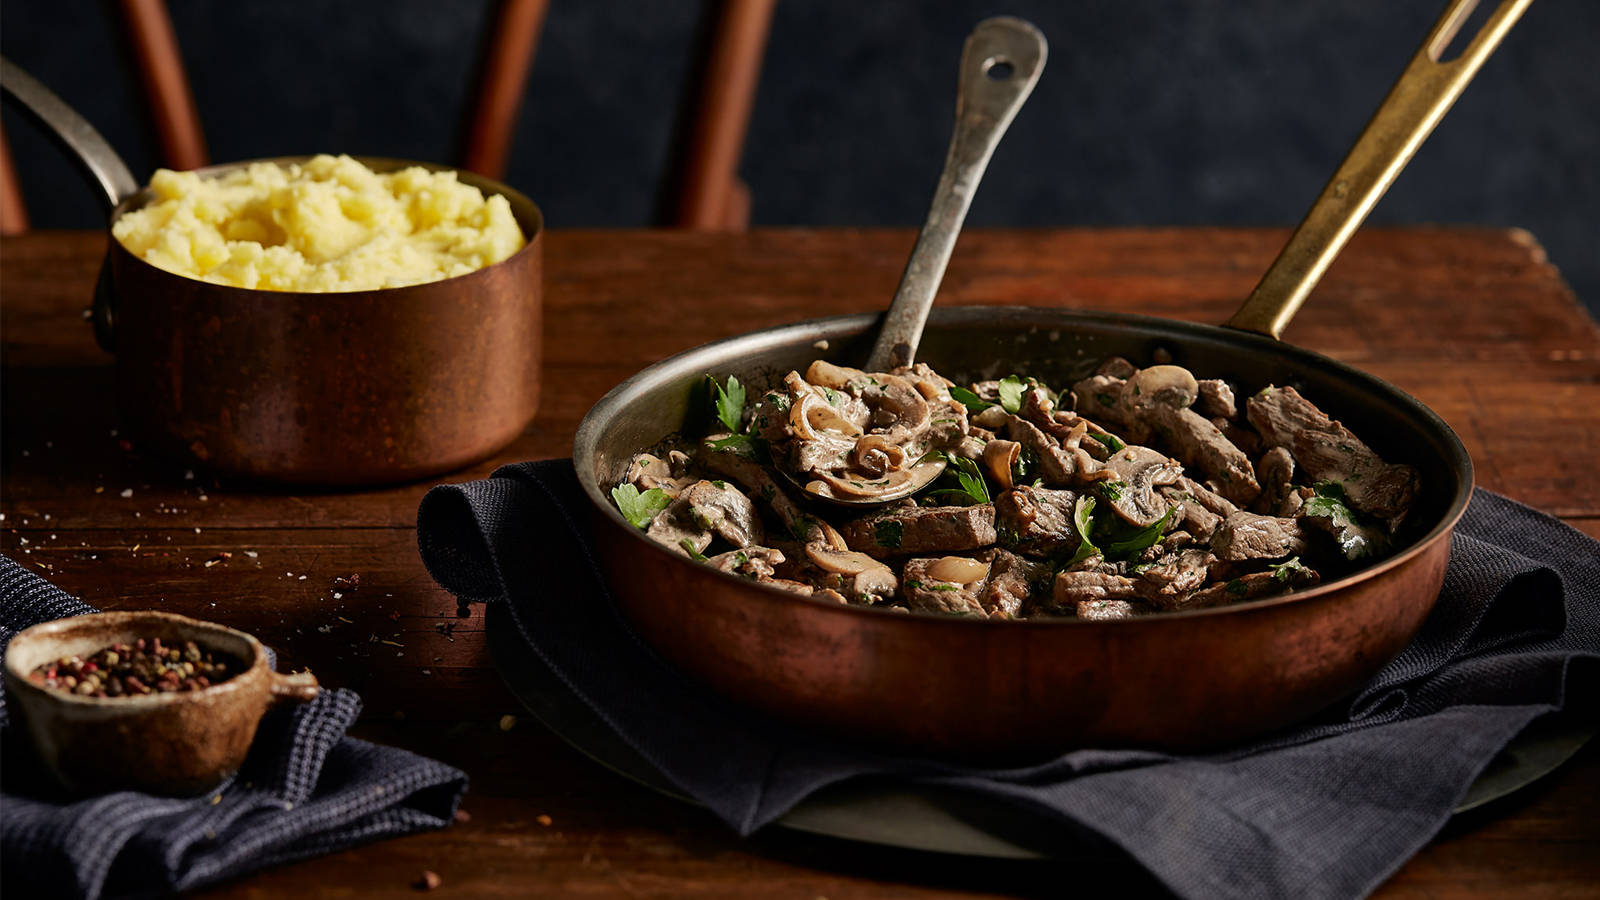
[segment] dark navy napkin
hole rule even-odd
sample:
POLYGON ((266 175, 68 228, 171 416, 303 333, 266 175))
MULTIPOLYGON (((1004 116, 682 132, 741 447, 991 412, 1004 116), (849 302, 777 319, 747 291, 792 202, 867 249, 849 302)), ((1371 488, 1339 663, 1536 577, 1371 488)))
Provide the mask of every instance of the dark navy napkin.
MULTIPOLYGON (((468 780, 461 771, 408 752, 347 737, 345 733, 360 712, 360 697, 346 689, 323 690, 313 702, 272 711, 263 719, 245 765, 227 784, 199 798, 172 799, 128 791, 78 799, 55 796, 29 753, 21 725, 13 726, 0 691, 0 744, 6 754, 0 776, 0 879, 7 897, 165 896, 280 863, 322 854, 378 839, 450 825, 468 780)), ((96 611, 11 560, 0 555, 0 648, 17 632, 35 623, 96 611)))
POLYGON ((1188 756, 1112 748, 1076 751, 1035 767, 994 770, 888 757, 794 733, 741 716, 669 670, 626 629, 608 600, 604 578, 587 545, 586 500, 567 459, 502 467, 488 480, 436 487, 419 510, 419 543, 424 561, 439 584, 465 601, 503 601, 526 644, 619 735, 678 786, 745 835, 779 817, 807 795, 848 778, 879 778, 965 790, 1097 833, 1124 850, 1179 895, 1198 898, 1249 897, 1344 898, 1368 894, 1434 835, 1489 761, 1534 719, 1563 707, 1581 691, 1593 693, 1600 656, 1600 545, 1555 519, 1491 493, 1478 490, 1454 537, 1452 560, 1438 605, 1412 644, 1355 697, 1305 726, 1223 753, 1188 756), (551 572, 567 572, 565 583, 551 583, 551 572))

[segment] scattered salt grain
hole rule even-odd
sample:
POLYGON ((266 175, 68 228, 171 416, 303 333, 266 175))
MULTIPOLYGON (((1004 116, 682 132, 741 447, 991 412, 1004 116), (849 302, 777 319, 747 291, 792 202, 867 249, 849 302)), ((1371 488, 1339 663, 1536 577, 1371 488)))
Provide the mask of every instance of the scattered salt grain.
POLYGON ((120 493, 121 498, 131 498, 134 492, 132 488, 124 488, 120 493))

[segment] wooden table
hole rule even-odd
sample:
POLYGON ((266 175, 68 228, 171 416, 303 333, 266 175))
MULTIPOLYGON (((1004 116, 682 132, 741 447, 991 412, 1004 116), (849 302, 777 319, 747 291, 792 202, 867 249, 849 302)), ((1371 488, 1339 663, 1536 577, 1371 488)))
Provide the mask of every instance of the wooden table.
MULTIPOLYGON (((1154 892, 1151 882, 1117 861, 1094 867, 975 860, 885 849, 776 830, 743 841, 705 812, 656 795, 604 770, 526 718, 507 732, 496 723, 520 709, 489 665, 479 609, 467 620, 424 571, 415 549, 415 510, 429 483, 352 494, 248 493, 148 457, 118 436, 112 372, 82 319, 105 241, 100 233, 36 233, 0 242, 0 333, 4 343, 3 552, 104 609, 162 608, 250 629, 280 651, 283 665, 312 667, 326 683, 358 689, 367 703, 359 734, 440 758, 471 774, 470 823, 269 871, 214 890, 221 897, 315 893, 388 897, 432 869, 451 895, 902 897, 958 893, 1154 892)), ((1379 374, 1437 410, 1463 438, 1477 465, 1478 484, 1548 511, 1600 537, 1600 336, 1531 235, 1521 231, 1423 228, 1363 231, 1351 244, 1285 338, 1379 374)), ((891 295, 914 236, 907 230, 771 230, 739 235, 622 231, 553 232, 546 246, 547 354, 543 408, 532 427, 496 459, 438 481, 478 479, 505 461, 566 456, 577 421, 606 390, 636 370, 679 349, 783 321, 881 308, 891 295)), ((977 231, 963 236, 943 288, 941 303, 1000 303, 1125 310, 1208 322, 1223 321, 1285 239, 1279 230, 977 231)), ((1593 745, 1548 780, 1456 821, 1379 891, 1384 896, 1591 895, 1600 878, 1600 753, 1593 745)))

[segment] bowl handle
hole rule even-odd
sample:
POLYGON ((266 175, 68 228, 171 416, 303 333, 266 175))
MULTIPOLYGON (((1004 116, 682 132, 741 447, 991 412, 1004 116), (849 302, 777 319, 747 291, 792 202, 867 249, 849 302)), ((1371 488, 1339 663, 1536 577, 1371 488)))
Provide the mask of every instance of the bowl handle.
POLYGON ((302 703, 312 701, 320 693, 320 685, 315 675, 310 672, 304 672, 287 674, 274 672, 271 676, 269 689, 275 701, 284 701, 302 703))

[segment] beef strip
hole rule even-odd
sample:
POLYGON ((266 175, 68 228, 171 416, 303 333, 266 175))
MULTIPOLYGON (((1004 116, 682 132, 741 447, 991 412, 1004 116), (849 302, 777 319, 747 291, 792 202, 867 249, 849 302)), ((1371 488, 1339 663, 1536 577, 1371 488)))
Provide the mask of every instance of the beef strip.
POLYGON ((1040 477, 1045 484, 1056 487, 1065 487, 1074 484, 1078 479, 1079 466, 1074 454, 1063 449, 1060 444, 1032 423, 1017 416, 1010 416, 1006 428, 1007 438, 1020 444, 1038 463, 1040 477))
POLYGON ((1303 497, 1293 483, 1294 469, 1294 459, 1287 449, 1282 447, 1273 447, 1263 454, 1257 464, 1257 470, 1262 486, 1262 492, 1253 505, 1252 510, 1257 513, 1282 517, 1292 517, 1297 515, 1303 503, 1303 497))
POLYGON ((1136 442, 1144 437, 1142 429, 1132 430, 1120 398, 1125 385, 1125 378, 1109 374, 1097 374, 1073 384, 1072 392, 1076 402, 1075 409, 1080 413, 1111 424, 1121 429, 1126 440, 1136 442))
POLYGON ((1222 521, 1222 517, 1210 511, 1189 491, 1182 489, 1180 484, 1162 488, 1163 495, 1178 508, 1176 517, 1180 527, 1201 540, 1208 540, 1222 521))
POLYGON ((1139 595, 1160 610, 1172 610, 1182 608, 1193 593, 1203 587, 1208 578, 1209 568, 1215 558, 1211 552, 1202 548, 1189 548, 1167 553, 1153 562, 1137 567, 1134 586, 1139 595))
POLYGON ((1097 368, 1095 375, 1106 375, 1121 379, 1129 378, 1138 371, 1137 367, 1125 358, 1118 356, 1107 357, 1097 368))
POLYGON ((1016 553, 1039 557, 1047 557, 1073 553, 1081 542, 1073 521, 1073 507, 1079 495, 1072 491, 1020 486, 1000 495, 994 502, 996 535, 999 546, 1016 553))
POLYGON ((951 506, 930 507, 910 506, 890 507, 844 524, 840 530, 849 547, 875 557, 973 550, 992 545, 996 540, 994 504, 981 504, 967 507, 951 506))
POLYGON ((1221 418, 1231 420, 1237 417, 1237 406, 1234 392, 1226 382, 1219 379, 1201 379, 1197 381, 1199 390, 1195 405, 1196 410, 1202 415, 1210 419, 1221 418))
POLYGON ((1057 615, 1076 614, 1079 604, 1105 600, 1128 600, 1139 596, 1135 583, 1131 578, 1098 569, 1092 569, 1063 571, 1056 575, 1047 609, 1057 615))
MULTIPOLYGON (((809 584, 803 582, 785 578, 770 578, 759 582, 804 596, 813 596, 816 592, 816 588, 809 584)), ((844 602, 842 596, 839 602, 844 602)))
POLYGON ((1213 535, 1210 542, 1212 550, 1220 560, 1237 561, 1251 559, 1279 559, 1303 552, 1306 546, 1298 520, 1259 515, 1241 510, 1227 517, 1213 535))
POLYGON ((1261 492, 1250 458, 1224 435, 1216 425, 1191 409, 1159 405, 1151 407, 1152 429, 1162 442, 1187 468, 1205 475, 1219 485, 1219 492, 1234 504, 1249 503, 1261 492))
POLYGON ((1075 605, 1074 612, 1078 618, 1091 621, 1099 621, 1131 618, 1135 613, 1133 605, 1126 600, 1118 599, 1079 600, 1075 605))
POLYGON ((1022 616, 1024 608, 1029 606, 1038 598, 1049 596, 1053 569, 1048 563, 1036 562, 1003 550, 994 550, 991 557, 989 578, 978 598, 981 606, 993 618, 1018 618, 1022 616))
POLYGON ((647 530, 648 536, 686 555, 703 552, 715 536, 719 536, 740 548, 759 543, 764 539, 764 531, 754 506, 749 499, 736 488, 726 482, 701 480, 684 489, 663 512, 651 522, 647 530))
POLYGON ((1176 482, 1176 486, 1192 498, 1208 511, 1219 517, 1224 518, 1238 511, 1238 507, 1206 486, 1199 483, 1184 475, 1176 482))
POLYGON ((1387 463, 1341 424, 1329 418, 1291 387, 1267 387, 1247 402, 1247 416, 1268 445, 1288 449, 1309 481, 1335 481, 1343 487, 1346 500, 1354 508, 1385 520, 1393 530, 1406 515, 1419 489, 1418 470, 1408 465, 1387 463))
POLYGON ((1314 570, 1301 566, 1287 566, 1280 569, 1247 573, 1226 581, 1205 588, 1191 595, 1184 607, 1190 609, 1205 608, 1289 592, 1297 588, 1309 587, 1320 583, 1320 578, 1314 570))
POLYGON ((647 453, 640 453, 631 461, 624 480, 635 485, 638 490, 660 489, 668 496, 674 498, 686 487, 698 480, 687 475, 688 456, 680 451, 673 450, 663 459, 647 453))
POLYGON ((937 558, 915 558, 907 561, 902 572, 903 595, 908 607, 914 611, 985 617, 987 612, 980 599, 980 593, 984 586, 984 579, 965 584, 937 579, 928 571, 941 561, 937 558))

